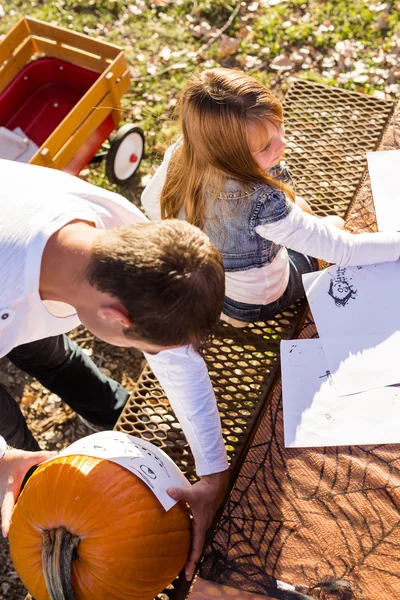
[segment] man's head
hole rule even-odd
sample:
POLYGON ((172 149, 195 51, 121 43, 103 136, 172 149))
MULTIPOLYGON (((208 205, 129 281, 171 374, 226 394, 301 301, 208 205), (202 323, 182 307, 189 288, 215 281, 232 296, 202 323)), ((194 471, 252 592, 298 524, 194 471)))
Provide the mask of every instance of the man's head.
POLYGON ((132 346, 151 352, 191 343, 197 347, 208 338, 217 324, 222 308, 224 296, 224 272, 220 253, 199 229, 183 221, 173 220, 137 223, 108 230, 99 235, 92 247, 91 257, 85 273, 85 280, 98 291, 96 306, 78 309, 78 314, 83 324, 101 339, 115 345, 132 346))

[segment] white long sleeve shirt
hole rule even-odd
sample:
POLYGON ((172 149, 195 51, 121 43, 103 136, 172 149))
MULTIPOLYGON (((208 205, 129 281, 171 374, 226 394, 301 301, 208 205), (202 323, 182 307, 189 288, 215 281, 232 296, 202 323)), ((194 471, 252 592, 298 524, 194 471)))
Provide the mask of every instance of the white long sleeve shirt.
MULTIPOLYGON (((0 159, 0 208, 1 212, 0 237, 0 356, 4 356, 15 347, 21 344, 69 332, 80 324, 73 307, 60 303, 42 302, 39 293, 40 271, 43 251, 50 236, 69 222, 79 219, 93 222, 97 228, 106 229, 124 224, 146 220, 145 216, 123 197, 56 170, 8 161, 0 159)), ((204 475, 224 471, 228 465, 215 397, 204 360, 191 346, 163 351, 156 355, 145 355, 165 391, 192 449, 198 475, 204 475)))
MULTIPOLYGON (((346 266, 353 266, 397 260, 400 256, 400 233, 363 233, 355 235, 333 227, 323 220, 304 212, 297 206, 290 202, 290 209, 285 217, 277 221, 256 227, 257 234, 264 238, 282 246, 276 257, 269 264, 241 271, 225 272, 226 296, 231 299, 242 303, 265 305, 277 300, 286 290, 290 273, 287 248, 330 262, 346 266)), ((161 193, 166 179, 170 159, 176 147, 176 143, 168 149, 161 164, 142 194, 141 200, 147 215, 153 220, 161 219, 160 202, 161 193)), ((184 213, 180 217, 185 218, 184 213)))

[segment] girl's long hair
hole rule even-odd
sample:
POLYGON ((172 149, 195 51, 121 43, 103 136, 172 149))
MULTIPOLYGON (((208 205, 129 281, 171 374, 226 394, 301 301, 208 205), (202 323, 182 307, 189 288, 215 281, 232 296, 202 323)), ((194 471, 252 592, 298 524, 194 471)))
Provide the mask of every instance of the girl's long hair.
POLYGON ((268 184, 285 192, 290 199, 294 201, 294 192, 290 186, 276 179, 261 169, 251 154, 248 138, 248 126, 256 130, 260 139, 260 151, 268 142, 267 124, 272 122, 278 129, 283 120, 281 104, 264 85, 241 71, 221 68, 204 71, 188 83, 180 98, 179 109, 180 120, 183 137, 182 142, 172 155, 165 184, 161 196, 161 218, 177 218, 183 209, 187 221, 201 228, 205 221, 205 204, 207 190, 215 199, 223 191, 225 180, 234 178, 246 186, 253 183, 268 184))

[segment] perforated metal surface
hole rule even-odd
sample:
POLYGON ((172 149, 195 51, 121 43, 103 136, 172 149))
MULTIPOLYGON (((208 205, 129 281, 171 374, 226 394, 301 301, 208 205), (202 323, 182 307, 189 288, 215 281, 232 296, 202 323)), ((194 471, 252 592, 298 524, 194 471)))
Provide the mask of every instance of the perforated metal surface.
POLYGON ((285 127, 287 134, 286 160, 296 184, 296 192, 312 204, 314 212, 321 216, 329 214, 337 214, 343 217, 347 210, 366 167, 366 152, 375 149, 381 137, 383 129, 393 110, 393 103, 381 101, 370 96, 300 80, 296 80, 291 86, 286 96, 284 104, 285 127))
MULTIPOLYGON (((366 167, 365 152, 376 148, 385 124, 393 109, 393 105, 369 97, 303 81, 296 81, 289 90, 284 105, 287 122, 286 128, 289 146, 286 156, 288 165, 297 184, 297 192, 310 202, 318 215, 345 214, 355 193, 366 167)), ((222 422, 224 438, 231 464, 231 481, 233 485, 247 449, 251 442, 258 423, 279 374, 279 340, 294 338, 305 314, 306 304, 304 300, 267 323, 258 323, 240 330, 221 322, 212 344, 204 353, 215 391, 222 422)), ((146 367, 142 374, 135 392, 131 397, 115 428, 141 437, 163 448, 191 481, 195 479, 193 459, 181 429, 164 393, 150 369, 146 367)), ((185 599, 190 586, 181 577, 159 596, 159 600, 185 599)))
MULTIPOLYGON (((222 321, 211 344, 203 353, 217 399, 222 425, 222 431, 231 467, 231 486, 234 482, 247 448, 250 445, 266 401, 279 375, 279 343, 282 338, 290 339, 295 336, 306 310, 307 303, 303 299, 268 322, 253 324, 239 331, 222 321)), ((136 390, 129 400, 115 428, 135 436, 139 436, 160 447, 168 454, 193 483, 196 479, 193 457, 180 426, 161 387, 150 368, 146 366, 139 379, 136 390)), ((174 600, 185 598, 190 586, 182 575, 164 593, 157 596, 158 600, 174 600)))
MULTIPOLYGON (((309 597, 324 599, 389 600, 400 597, 399 566, 400 535, 398 502, 394 502, 388 489, 399 489, 399 445, 384 445, 296 449, 284 447, 281 388, 277 385, 265 412, 224 511, 216 526, 201 566, 201 578, 244 591, 251 592, 273 597, 280 597, 276 576, 309 597), (366 524, 379 523, 379 527, 366 528, 366 524), (337 583, 337 594, 332 591, 337 583)), ((367 172, 348 214, 345 228, 355 233, 377 230, 369 176, 367 172)), ((400 104, 385 131, 379 150, 392 150, 400 148, 400 104)), ((310 312, 297 336, 303 338, 318 337, 310 312)), ((300 596, 288 594, 289 598, 300 596)))
MULTIPOLYGON (((294 335, 306 303, 302 301, 267 323, 254 324, 241 331, 221 322, 212 343, 204 352, 204 357, 207 364, 217 399, 222 423, 222 430, 229 458, 235 468, 235 457, 239 456, 261 409, 260 396, 264 397, 277 373, 279 349, 279 342, 283 337, 289 338, 294 335)), ((191 480, 195 479, 194 461, 180 426, 162 389, 148 366, 141 375, 134 393, 124 410, 117 424, 116 429, 141 437, 165 450, 181 469, 191 480)))

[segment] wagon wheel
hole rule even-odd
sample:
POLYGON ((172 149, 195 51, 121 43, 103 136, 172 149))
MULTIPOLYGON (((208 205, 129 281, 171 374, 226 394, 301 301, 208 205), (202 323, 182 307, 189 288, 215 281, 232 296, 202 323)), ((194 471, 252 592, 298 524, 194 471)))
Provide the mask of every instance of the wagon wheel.
POLYGON ((119 128, 115 134, 110 139, 110 148, 106 157, 106 173, 108 178, 112 183, 123 184, 129 183, 133 178, 141 162, 144 152, 144 135, 141 129, 130 124, 126 124, 119 128))

